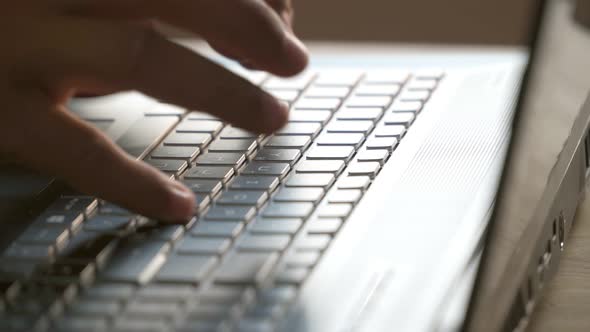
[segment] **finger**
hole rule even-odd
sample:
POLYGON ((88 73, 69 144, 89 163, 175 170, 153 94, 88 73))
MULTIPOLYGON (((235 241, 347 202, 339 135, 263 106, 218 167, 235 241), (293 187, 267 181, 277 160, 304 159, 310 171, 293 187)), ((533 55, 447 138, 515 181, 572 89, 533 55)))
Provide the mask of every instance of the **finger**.
POLYGON ((100 132, 57 106, 52 106, 51 102, 38 102, 42 98, 37 96, 26 96, 29 103, 17 112, 12 112, 13 133, 4 133, 12 135, 12 143, 3 140, 4 148, 27 164, 63 179, 74 188, 84 193, 92 194, 125 207, 146 216, 169 221, 188 221, 193 213, 195 197, 192 192, 176 181, 172 181, 161 173, 144 163, 132 159, 100 132))
POLYGON ((307 53, 302 43, 291 33, 286 30, 278 15, 265 2, 258 0, 245 0, 223 1, 197 0, 190 1, 182 0, 159 1, 155 0, 103 0, 77 1, 67 0, 67 8, 72 12, 79 14, 142 19, 156 18, 201 35, 208 41, 215 44, 257 64, 260 68, 280 76, 292 76, 305 68, 308 62, 307 53))
POLYGON ((37 54, 27 62, 39 72, 45 73, 46 86, 54 86, 58 81, 63 90, 73 86, 86 91, 94 89, 104 90, 137 90, 163 101, 178 105, 191 110, 199 110, 211 113, 235 125, 255 132, 270 133, 283 126, 287 120, 288 108, 270 95, 246 80, 205 58, 160 36, 151 29, 118 23, 90 20, 76 21, 63 25, 52 32, 58 35, 70 35, 69 39, 57 39, 59 43, 51 45, 51 54, 47 54, 42 58, 47 62, 39 63, 37 54))
POLYGON ((293 22, 294 16, 294 12, 291 0, 264 0, 271 8, 273 8, 286 25, 289 30, 292 31, 293 22))

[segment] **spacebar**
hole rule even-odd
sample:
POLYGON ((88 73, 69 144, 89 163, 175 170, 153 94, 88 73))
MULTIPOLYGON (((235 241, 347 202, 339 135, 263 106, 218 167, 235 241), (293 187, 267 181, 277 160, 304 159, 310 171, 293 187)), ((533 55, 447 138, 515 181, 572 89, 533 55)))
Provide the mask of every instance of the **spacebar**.
POLYGON ((138 120, 117 140, 117 144, 130 155, 136 158, 140 158, 155 144, 162 138, 165 134, 178 120, 178 116, 145 116, 138 120))

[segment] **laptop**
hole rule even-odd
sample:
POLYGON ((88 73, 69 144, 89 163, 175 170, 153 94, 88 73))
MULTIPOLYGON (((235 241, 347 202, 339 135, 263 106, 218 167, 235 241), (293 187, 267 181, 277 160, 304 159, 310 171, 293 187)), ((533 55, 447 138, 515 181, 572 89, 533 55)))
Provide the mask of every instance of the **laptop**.
MULTIPOLYGON (((145 218, 97 197, 74 192, 58 179, 44 177, 4 161, 0 177, 0 211, 2 218, 0 285, 2 293, 0 329, 4 331, 449 331, 461 329, 466 316, 481 255, 511 137, 511 128, 534 45, 415 45, 340 43, 311 43, 312 63, 304 73, 287 79, 244 70, 210 52, 200 42, 181 40, 182 44, 209 55, 290 105, 290 123, 273 135, 260 136, 232 126, 199 110, 184 110, 133 92, 70 101, 71 112, 101 128, 128 153, 189 186, 199 197, 194 218, 186 225, 167 224, 145 218)), ((535 40, 541 9, 530 12, 528 40, 535 40)))

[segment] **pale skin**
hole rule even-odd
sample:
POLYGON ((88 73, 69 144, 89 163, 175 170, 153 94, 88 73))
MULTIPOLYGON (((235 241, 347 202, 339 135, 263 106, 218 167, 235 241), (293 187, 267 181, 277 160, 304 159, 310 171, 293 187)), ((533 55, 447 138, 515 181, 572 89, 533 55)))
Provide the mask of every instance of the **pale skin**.
POLYGON ((178 181, 172 181, 145 163, 132 159, 97 129, 70 114, 65 107, 66 100, 77 94, 101 94, 130 90, 137 90, 148 95, 185 108, 206 111, 234 125, 259 133, 271 133, 286 123, 288 116, 286 107, 257 87, 214 64, 198 54, 173 43, 153 30, 151 23, 156 20, 191 31, 205 39, 220 53, 238 61, 246 67, 266 71, 279 76, 291 76, 304 69, 308 60, 306 50, 292 32, 291 26, 293 14, 290 0, 22 0, 7 3, 0 12, 0 39, 4 45, 0 54, 0 97, 2 101, 2 118, 0 122, 0 154, 43 172, 63 179, 76 190, 108 200, 149 217, 178 222, 188 220, 194 212, 195 195, 178 181))

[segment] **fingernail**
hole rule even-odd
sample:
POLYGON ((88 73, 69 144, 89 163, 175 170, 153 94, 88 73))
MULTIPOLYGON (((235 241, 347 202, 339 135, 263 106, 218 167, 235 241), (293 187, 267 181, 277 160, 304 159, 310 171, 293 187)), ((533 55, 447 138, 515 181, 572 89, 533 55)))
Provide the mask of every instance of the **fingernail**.
POLYGON ((177 221, 187 221, 191 219, 193 215, 195 207, 195 202, 196 198, 193 192, 177 181, 171 181, 169 188, 171 193, 173 197, 173 201, 171 211, 170 219, 177 221))

